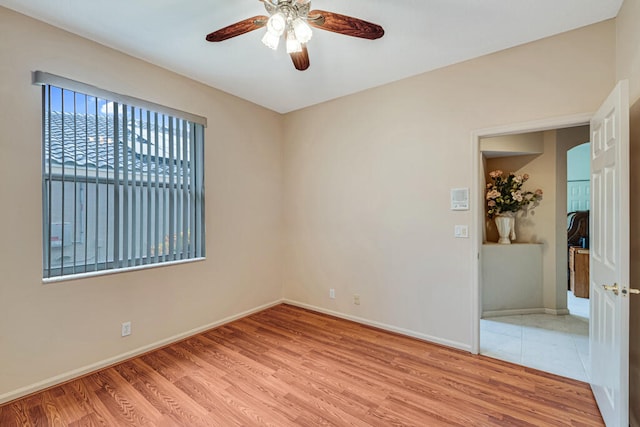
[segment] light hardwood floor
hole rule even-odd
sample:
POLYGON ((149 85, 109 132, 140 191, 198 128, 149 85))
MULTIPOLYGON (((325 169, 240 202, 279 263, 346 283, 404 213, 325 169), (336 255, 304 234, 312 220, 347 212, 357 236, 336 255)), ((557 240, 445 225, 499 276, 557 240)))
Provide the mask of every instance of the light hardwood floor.
POLYGON ((381 426, 395 425, 410 426, 486 426, 490 425, 549 426, 567 425, 599 426, 603 424, 588 384, 485 357, 450 349, 287 305, 280 305, 87 376, 0 407, 0 426, 95 425, 199 426, 204 425, 231 426, 235 425, 306 426, 328 425, 381 426))

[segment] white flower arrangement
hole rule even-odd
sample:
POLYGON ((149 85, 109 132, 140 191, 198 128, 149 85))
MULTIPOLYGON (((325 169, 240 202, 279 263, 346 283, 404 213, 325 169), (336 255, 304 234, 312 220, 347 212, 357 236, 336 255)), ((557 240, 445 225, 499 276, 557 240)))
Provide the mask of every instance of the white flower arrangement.
POLYGON ((488 210, 487 214, 489 218, 493 218, 494 216, 510 212, 515 213, 532 203, 536 206, 542 198, 543 193, 541 189, 533 191, 523 191, 522 186, 529 178, 529 174, 517 175, 512 172, 505 177, 503 171, 499 170, 495 170, 489 173, 492 182, 487 183, 487 188, 486 197, 488 210))

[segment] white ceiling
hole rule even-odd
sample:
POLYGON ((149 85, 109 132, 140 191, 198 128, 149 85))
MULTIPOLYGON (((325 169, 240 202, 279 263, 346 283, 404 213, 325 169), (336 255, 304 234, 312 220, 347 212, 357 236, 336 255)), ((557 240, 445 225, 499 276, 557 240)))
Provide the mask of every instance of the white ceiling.
POLYGON ((72 0, 0 0, 1 5, 49 23, 281 113, 291 111, 455 63, 597 22, 616 16, 623 0, 312 0, 312 7, 355 17, 379 24, 385 29, 385 37, 373 41, 354 38, 316 29, 308 45, 311 67, 306 71, 296 71, 282 44, 277 52, 267 49, 260 40, 265 30, 261 29, 220 43, 205 42, 205 34, 254 15, 266 15, 263 4, 256 0, 114 0, 104 1, 72 0))

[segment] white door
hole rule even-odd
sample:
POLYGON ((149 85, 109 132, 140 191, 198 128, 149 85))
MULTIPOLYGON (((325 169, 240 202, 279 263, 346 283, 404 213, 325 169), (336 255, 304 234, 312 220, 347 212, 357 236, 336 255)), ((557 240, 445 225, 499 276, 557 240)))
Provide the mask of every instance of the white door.
POLYGON ((597 403, 607 426, 628 426, 629 360, 628 355, 629 335, 629 129, 628 82, 620 81, 591 121, 591 181, 592 185, 590 239, 590 295, 591 299, 590 328, 591 384, 597 403), (604 285, 612 286, 607 290, 604 285))
POLYGON ((582 211, 586 211, 590 210, 590 180, 582 180, 578 181, 567 181, 567 212, 582 211))

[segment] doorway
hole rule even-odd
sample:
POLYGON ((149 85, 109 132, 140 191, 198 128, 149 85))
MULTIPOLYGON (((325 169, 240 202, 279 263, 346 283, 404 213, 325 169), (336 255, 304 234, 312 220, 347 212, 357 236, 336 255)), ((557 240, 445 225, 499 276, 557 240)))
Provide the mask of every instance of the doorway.
POLYGON ((568 229, 569 263, 568 273, 569 279, 567 306, 570 314, 588 319, 590 306, 589 291, 589 227, 590 197, 590 155, 591 145, 589 141, 568 149, 567 154, 567 211, 568 229))
MULTIPOLYGON (((477 352, 493 357, 588 382, 588 318, 569 314, 568 306, 573 306, 572 294, 568 293, 567 208, 567 149, 589 140, 588 120, 582 117, 574 117, 547 123, 518 126, 507 129, 492 129, 478 132, 474 135, 477 152, 476 170, 478 197, 476 201, 478 209, 477 228, 478 265, 477 310, 478 328, 477 352), (516 243, 509 248, 499 248, 508 252, 520 252, 528 245, 541 247, 532 251, 541 251, 540 286, 528 291, 527 302, 504 302, 495 305, 495 295, 502 295, 509 292, 486 293, 490 287, 483 267, 489 242, 496 242, 496 232, 485 216, 484 190, 488 172, 501 167, 505 172, 528 173, 531 177, 530 183, 533 188, 540 187, 546 192, 541 207, 516 220, 516 243), (493 143, 488 150, 482 142, 488 140, 493 143), (491 298, 493 304, 486 304, 485 298, 491 298), (521 141, 510 146, 508 142, 521 141)), ((523 266, 532 268, 527 254, 523 266)), ((523 189, 530 190, 528 183, 523 189)))

